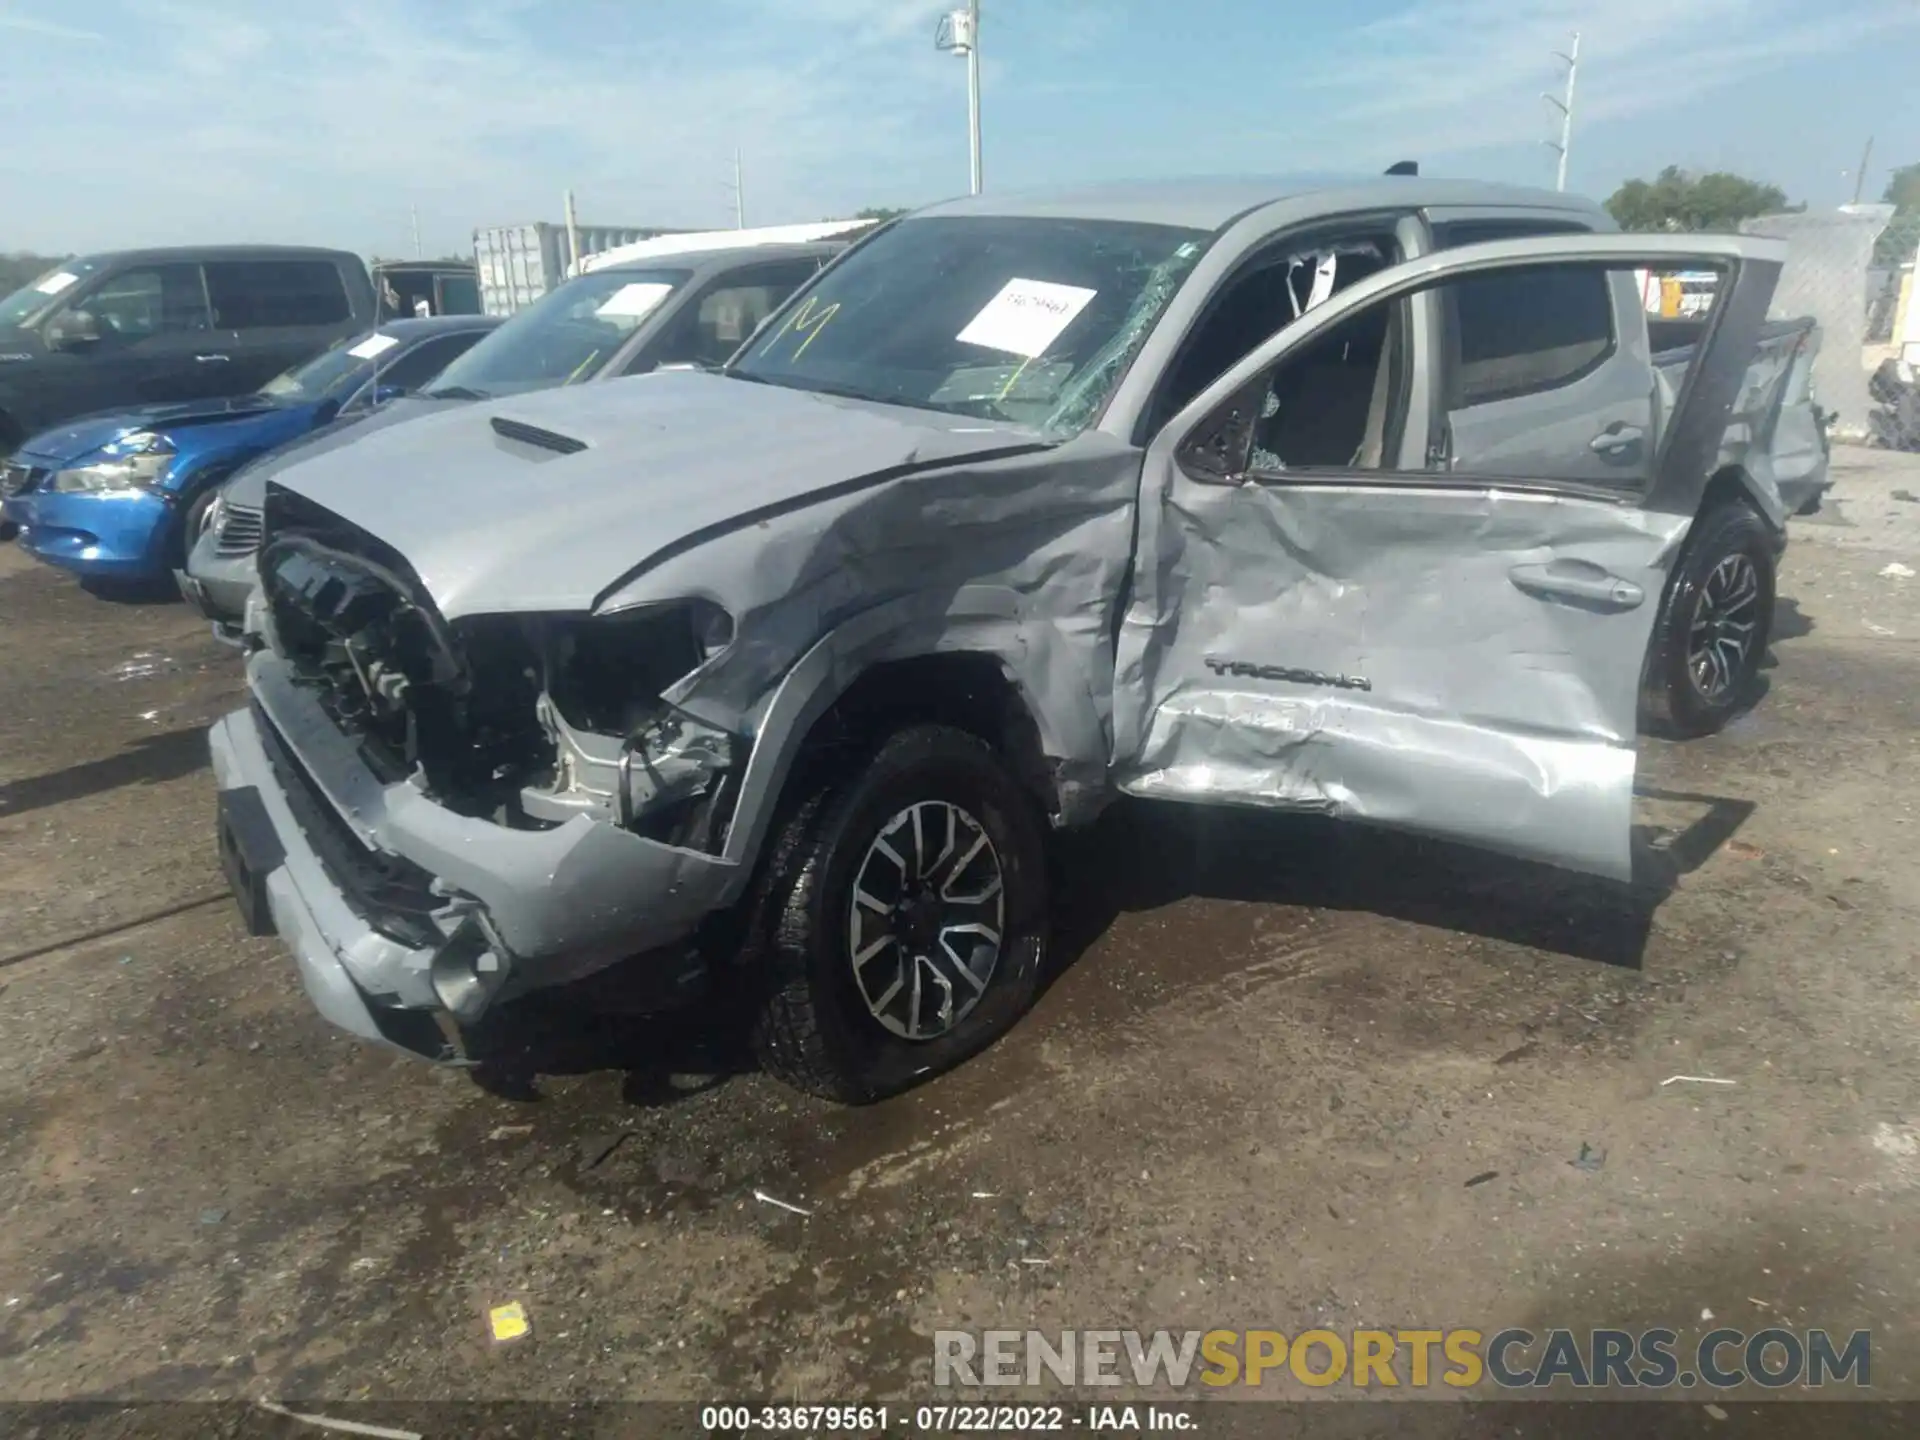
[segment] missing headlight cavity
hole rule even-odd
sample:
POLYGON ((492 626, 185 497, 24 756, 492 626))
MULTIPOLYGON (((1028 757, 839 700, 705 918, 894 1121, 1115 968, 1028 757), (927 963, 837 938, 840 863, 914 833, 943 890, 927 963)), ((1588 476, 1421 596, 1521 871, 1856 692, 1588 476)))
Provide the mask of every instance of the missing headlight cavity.
POLYGON ((589 619, 554 621, 548 635, 544 690, 537 707, 538 718, 553 746, 551 769, 519 790, 519 806, 533 820, 556 824, 581 813, 605 819, 653 839, 690 848, 715 849, 722 845, 733 808, 736 778, 749 749, 745 740, 665 702, 663 695, 731 642, 731 618, 718 608, 697 600, 589 619))
POLYGON ((707 660, 717 638, 723 647, 732 629, 724 611, 699 601, 641 609, 575 621, 555 621, 549 648, 548 692, 556 705, 572 724, 601 733, 625 735, 653 721, 662 706, 660 695, 707 660))

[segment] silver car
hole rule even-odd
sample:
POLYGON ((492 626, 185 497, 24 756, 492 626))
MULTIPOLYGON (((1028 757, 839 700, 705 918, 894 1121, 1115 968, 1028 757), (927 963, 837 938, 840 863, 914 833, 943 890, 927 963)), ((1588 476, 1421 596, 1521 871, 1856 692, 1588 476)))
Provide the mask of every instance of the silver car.
POLYGON ((667 1002, 707 984, 749 1011, 765 1065, 799 1087, 855 1102, 896 1091, 988 1045, 1035 996, 1048 941, 1047 830, 1085 824, 1116 796, 1311 811, 1417 831, 1625 879, 1637 732, 1644 705, 1682 732, 1710 728, 1754 697, 1784 519, 1764 445, 1788 368, 1762 354, 1762 324, 1785 250, 1773 240, 1609 235, 1598 207, 1557 194, 1401 176, 1336 184, 1204 184, 958 200, 893 223, 851 248, 789 302, 720 373, 671 373, 466 406, 288 468, 267 488, 260 588, 248 620, 250 705, 213 728, 223 860, 252 926, 283 936, 320 1011, 350 1032, 437 1059, 481 1056, 502 1002, 629 958, 667 1002), (1715 311, 1691 357, 1653 359, 1635 268, 1718 272, 1715 311))

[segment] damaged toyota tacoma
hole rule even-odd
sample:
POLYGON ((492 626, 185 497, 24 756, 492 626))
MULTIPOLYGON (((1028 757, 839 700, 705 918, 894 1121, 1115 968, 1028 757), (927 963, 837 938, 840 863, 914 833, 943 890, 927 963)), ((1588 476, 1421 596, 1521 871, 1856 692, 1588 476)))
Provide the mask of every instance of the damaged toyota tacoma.
POLYGON ((246 623, 250 704, 213 727, 222 861, 250 925, 285 938, 316 1007, 346 1031, 433 1059, 470 1063, 503 1004, 625 961, 665 1005, 697 992, 746 1008, 766 1068, 806 1090, 858 1103, 952 1066, 1008 1029, 1037 993, 1048 939, 1047 829, 1087 824, 1114 796, 1324 812, 1625 879, 1638 729, 1703 733, 1749 702, 1767 638, 1784 519, 1767 452, 1787 369, 1765 318, 1785 250, 1758 238, 1618 236, 1597 206, 1565 196, 1403 175, 1323 185, 1195 184, 954 201, 881 227, 801 288, 725 366, 515 397, 417 421, 288 468, 268 487, 258 581, 246 623), (1635 272, 1714 271, 1715 307, 1691 351, 1654 356, 1635 272))

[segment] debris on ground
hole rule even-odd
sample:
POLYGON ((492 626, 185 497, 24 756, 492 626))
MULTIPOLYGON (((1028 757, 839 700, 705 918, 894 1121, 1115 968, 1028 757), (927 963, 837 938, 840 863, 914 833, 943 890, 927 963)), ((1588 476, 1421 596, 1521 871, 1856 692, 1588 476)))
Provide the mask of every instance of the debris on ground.
POLYGON ((777 1198, 757 1188, 753 1192, 754 1198, 758 1201, 803 1217, 810 1217, 813 1212, 809 1210, 777 1198))
POLYGON ((1895 636, 1897 632, 1889 628, 1881 626, 1871 621, 1862 621, 1869 632, 1878 636, 1889 637, 1895 636))
POLYGON ((1915 570, 1899 562, 1892 562, 1881 569, 1878 573, 1882 578, 1913 578, 1916 574, 1915 570))
POLYGON ((1724 1421, 1728 1419, 1728 1415, 1726 1411, 1717 1405, 1709 1403, 1704 1407, 1707 1414, 1712 1418, 1719 1421, 1724 1421))
POLYGON ((488 1320, 493 1339, 497 1342, 508 1342, 522 1338, 530 1333, 530 1320, 522 1302, 516 1301, 490 1308, 488 1315, 488 1320))
POLYGON ((1497 1178, 1500 1173, 1496 1169, 1475 1174, 1464 1182, 1465 1188, 1472 1188, 1497 1178))
POLYGON ((204 1226, 217 1225, 224 1221, 228 1212, 225 1208, 212 1207, 199 1211, 199 1223, 204 1226))
POLYGON ((593 1170, 602 1163, 630 1137, 631 1131, 619 1131, 591 1137, 582 1142, 580 1147, 581 1169, 584 1173, 593 1170))
POLYGON ((1603 1168, 1606 1158, 1606 1151, 1596 1151, 1586 1142, 1582 1142, 1579 1155, 1568 1163, 1576 1168, 1588 1172, 1596 1172, 1603 1168))
POLYGON ((1902 488, 1891 490, 1891 498, 1896 501, 1911 503, 1920 503, 1920 496, 1916 496, 1913 492, 1902 488))
POLYGON ((1676 1074, 1660 1082, 1662 1088, 1678 1083, 1696 1083, 1725 1086, 1735 1086, 1738 1082, 1734 1080, 1715 1077, 1676 1074))
POLYGON ((166 669, 176 668, 171 657, 148 651, 135 653, 131 659, 116 666, 109 672, 113 679, 122 681, 152 678, 166 669))
POLYGON ((1764 858, 1766 852, 1759 847, 1743 841, 1734 840, 1728 842, 1725 848, 1727 853, 1732 857, 1748 860, 1755 860, 1764 858))
POLYGON ((1533 1041, 1527 1041, 1495 1058, 1495 1066, 1503 1066, 1515 1063, 1536 1054, 1539 1046, 1533 1041))
POLYGON ((496 1126, 489 1134, 489 1141, 496 1141, 532 1133, 534 1127, 528 1124, 496 1126))
POLYGON ((424 1440, 421 1433, 355 1421, 297 1412, 272 1401, 260 1400, 255 1403, 263 1410, 306 1424, 339 1432, 371 1437, 377 1440, 424 1440))

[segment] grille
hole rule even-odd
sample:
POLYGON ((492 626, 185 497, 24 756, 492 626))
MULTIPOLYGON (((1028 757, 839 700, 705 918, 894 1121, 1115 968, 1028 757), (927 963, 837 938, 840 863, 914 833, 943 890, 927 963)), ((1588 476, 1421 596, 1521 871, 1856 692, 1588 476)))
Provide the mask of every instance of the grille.
POLYGON ((48 471, 41 468, 34 468, 18 462, 0 463, 0 499, 23 493, 33 488, 47 475, 48 471))
POLYGON ((215 542, 215 554, 224 557, 237 557, 251 554, 259 548, 263 532, 263 513, 260 509, 227 503, 223 508, 221 523, 215 542))

